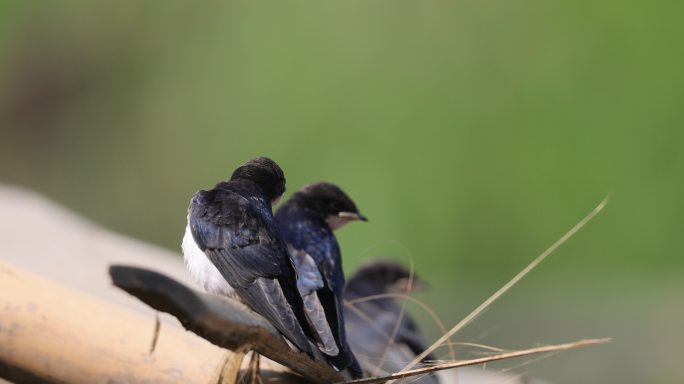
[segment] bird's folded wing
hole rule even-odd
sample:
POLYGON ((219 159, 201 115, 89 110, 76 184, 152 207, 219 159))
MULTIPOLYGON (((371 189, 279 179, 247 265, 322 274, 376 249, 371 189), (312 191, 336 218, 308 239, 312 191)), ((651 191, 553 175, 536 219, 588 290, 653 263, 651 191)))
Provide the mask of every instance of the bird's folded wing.
POLYGON ((293 307, 301 302, 295 286, 295 274, 284 243, 274 232, 273 227, 245 198, 227 191, 214 191, 208 192, 200 192, 192 199, 189 211, 189 224, 194 239, 220 273, 246 303, 270 322, 302 351, 310 351, 309 344, 293 307))

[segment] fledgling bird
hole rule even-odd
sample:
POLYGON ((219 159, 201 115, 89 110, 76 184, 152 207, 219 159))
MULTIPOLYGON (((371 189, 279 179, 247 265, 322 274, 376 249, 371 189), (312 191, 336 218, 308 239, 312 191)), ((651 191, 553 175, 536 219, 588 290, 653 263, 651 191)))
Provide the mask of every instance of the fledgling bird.
MULTIPOLYGON (((424 339, 416 323, 408 313, 401 315, 402 307, 394 297, 371 298, 371 296, 387 294, 409 294, 426 286, 426 283, 415 275, 411 279, 411 272, 399 262, 387 260, 379 260, 364 264, 348 281, 345 292, 345 298, 349 304, 346 314, 346 324, 349 344, 356 353, 367 357, 362 360, 362 367, 371 374, 378 368, 380 372, 391 373, 398 372, 409 362, 426 349, 424 339)), ((411 378, 410 383, 435 384, 440 382, 436 376, 430 375, 419 379, 411 378)), ((434 360, 433 356, 428 356, 422 362, 434 360)))
POLYGON ((360 214, 354 202, 336 185, 329 183, 316 183, 305 186, 297 192, 276 212, 275 220, 287 244, 298 272, 298 288, 304 302, 305 311, 317 330, 331 362, 338 369, 348 369, 353 376, 358 377, 362 375, 361 368, 347 342, 344 324, 344 310, 343 295, 345 283, 340 248, 333 231, 340 228, 349 222, 357 220, 367 221, 366 217, 360 214))
POLYGON ((260 157, 247 162, 235 170, 229 181, 220 182, 211 190, 197 192, 192 199, 188 211, 188 223, 182 245, 186 265, 193 279, 208 292, 230 296, 240 301, 267 319, 284 337, 301 351, 311 353, 309 339, 314 337, 308 324, 302 301, 296 287, 296 273, 286 246, 273 220, 272 207, 285 192, 285 178, 282 170, 272 159, 260 157))

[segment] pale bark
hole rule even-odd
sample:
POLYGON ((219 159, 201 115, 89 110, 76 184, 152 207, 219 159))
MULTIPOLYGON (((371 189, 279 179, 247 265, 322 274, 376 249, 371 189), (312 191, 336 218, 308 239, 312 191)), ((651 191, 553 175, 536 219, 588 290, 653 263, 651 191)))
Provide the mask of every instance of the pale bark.
POLYGON ((0 264, 0 376, 15 382, 25 382, 29 379, 50 383, 109 383, 114 382, 137 383, 147 382, 164 383, 211 383, 217 381, 220 367, 227 356, 227 352, 194 335, 172 327, 162 327, 154 354, 149 353, 155 320, 73 290, 5 264, 0 264))

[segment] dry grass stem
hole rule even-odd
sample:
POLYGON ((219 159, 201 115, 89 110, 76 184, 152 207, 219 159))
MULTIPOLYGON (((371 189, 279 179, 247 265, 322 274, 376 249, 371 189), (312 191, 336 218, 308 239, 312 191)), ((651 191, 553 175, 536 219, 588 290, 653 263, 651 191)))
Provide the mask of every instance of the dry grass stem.
POLYGON ((245 351, 235 351, 230 353, 227 353, 222 366, 219 372, 216 380, 216 384, 226 384, 237 383, 242 363, 245 357, 245 351))
POLYGON ((429 367, 403 371, 386 376, 378 377, 373 377, 347 381, 346 384, 362 384, 379 383, 418 375, 422 375, 436 371, 456 368, 466 366, 482 364, 490 362, 544 353, 550 353, 579 348, 609 343, 613 340, 607 337, 602 339, 594 339, 584 340, 563 344, 539 347, 516 351, 508 352, 491 356, 474 359, 441 364, 429 367))
POLYGON ((517 370, 522 367, 535 363, 553 356, 560 352, 552 352, 523 362, 514 366, 503 369, 500 370, 495 373, 500 374, 502 374, 513 371, 517 370))
POLYGON ((402 372, 408 370, 445 342, 452 336, 472 321, 501 296, 517 283, 546 258, 597 215, 607 204, 609 197, 606 197, 586 216, 527 266, 468 315, 428 348, 420 354, 410 363, 403 368, 402 372))
POLYGON ((496 352, 504 352, 504 350, 493 346, 489 346, 487 345, 470 342, 454 342, 450 343, 445 343, 439 346, 442 347, 452 345, 470 347, 480 348, 481 349, 496 352))

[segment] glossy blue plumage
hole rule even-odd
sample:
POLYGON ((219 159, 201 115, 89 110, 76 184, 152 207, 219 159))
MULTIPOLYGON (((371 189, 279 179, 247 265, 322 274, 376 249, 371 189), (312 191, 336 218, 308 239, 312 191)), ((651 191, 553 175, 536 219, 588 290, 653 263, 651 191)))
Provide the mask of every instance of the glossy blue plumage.
POLYGON ((361 375, 360 367, 347 343, 344 325, 344 305, 343 298, 345 282, 341 257, 340 248, 334 234, 322 216, 308 204, 301 194, 297 192, 283 207, 279 209, 275 216, 276 223, 284 239, 290 248, 298 274, 298 286, 300 293, 304 296, 310 292, 315 292, 325 312, 325 317, 339 348, 338 356, 329 356, 330 361, 339 369, 348 369, 357 377, 361 375), (306 263, 306 255, 310 256, 315 262, 316 270, 310 271, 314 267, 306 263))

